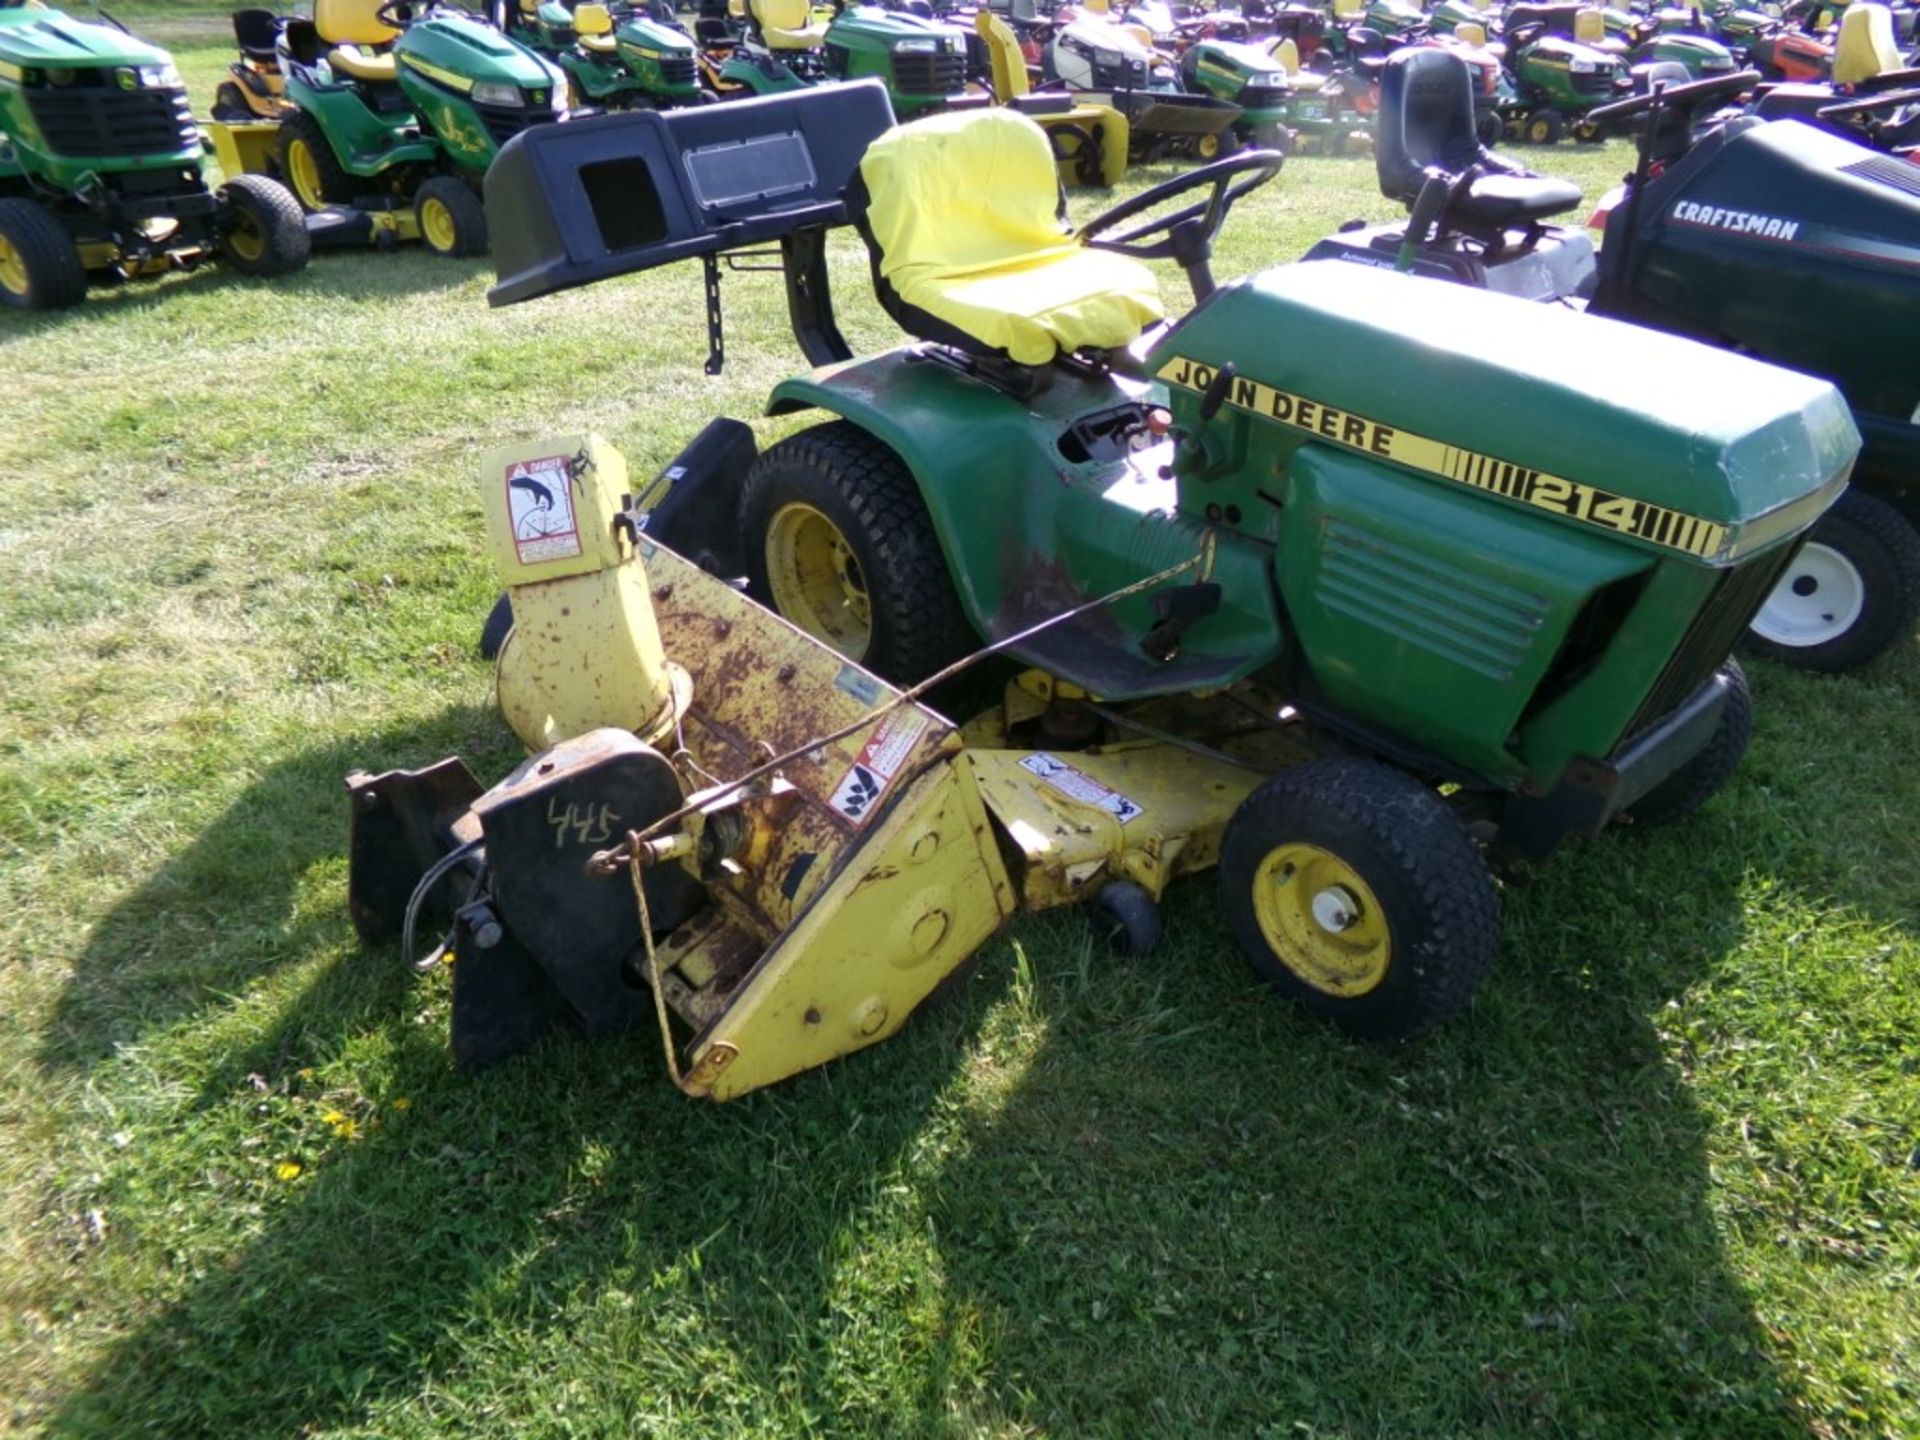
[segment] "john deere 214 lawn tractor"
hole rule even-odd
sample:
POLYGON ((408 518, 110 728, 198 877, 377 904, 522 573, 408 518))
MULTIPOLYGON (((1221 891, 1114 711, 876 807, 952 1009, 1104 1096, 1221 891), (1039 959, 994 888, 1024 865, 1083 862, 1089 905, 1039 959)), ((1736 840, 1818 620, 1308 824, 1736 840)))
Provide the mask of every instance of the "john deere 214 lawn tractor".
POLYGON ((1004 920, 1021 909, 1085 902, 1133 950, 1153 943, 1156 897, 1179 876, 1218 867, 1224 929, 1272 984, 1353 1033, 1387 1042, 1417 1034, 1462 1010, 1500 946, 1494 867, 1620 822, 1674 820, 1702 804, 1734 771, 1749 734, 1749 699, 1728 651, 1804 534, 1844 487, 1859 440, 1831 385, 1685 341, 1481 292, 1343 264, 1287 265, 1216 288, 1210 246, 1236 200, 1280 171, 1276 153, 1248 151, 1158 186, 1073 233, 1062 220, 1054 157, 1036 125, 1000 108, 893 126, 879 86, 849 86, 698 111, 616 116, 526 134, 505 150, 487 184, 503 304, 690 255, 780 245, 796 338, 818 368, 775 387, 770 410, 818 417, 759 456, 744 424, 717 420, 654 482, 634 483, 611 446, 579 433, 514 445, 480 462, 481 499, 515 621, 497 660, 502 710, 535 755, 486 792, 458 762, 352 778, 351 900, 363 935, 412 932, 444 901, 453 914, 454 1045, 463 1061, 500 1059, 562 1017, 593 1031, 655 1025, 686 1091, 724 1099, 885 1037, 1004 920), (912 339, 855 360, 833 324, 822 232, 851 220, 867 243, 878 301, 912 339), (996 705, 960 726, 921 701, 926 688, 986 649, 1024 666, 996 705), (1201 304, 1170 324, 1147 257, 1178 260, 1201 304))
POLYGON ((79 22, 53 9, 0 6, 0 301, 24 309, 61 309, 85 298, 90 275, 129 277, 193 265, 217 256, 244 273, 268 278, 300 269, 309 257, 309 240, 299 208, 283 188, 264 176, 237 176, 211 192, 204 177, 202 136, 189 115, 186 91, 167 53, 106 25, 79 22))

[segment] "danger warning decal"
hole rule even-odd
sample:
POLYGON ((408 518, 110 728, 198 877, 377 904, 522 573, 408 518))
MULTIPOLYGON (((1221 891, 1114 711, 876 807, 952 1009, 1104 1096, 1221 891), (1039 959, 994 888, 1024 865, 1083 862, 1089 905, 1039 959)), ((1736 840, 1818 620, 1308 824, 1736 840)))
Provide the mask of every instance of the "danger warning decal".
POLYGON ((1047 752, 1036 752, 1018 761, 1021 767, 1038 777, 1051 788, 1077 802, 1110 813, 1123 825, 1144 812, 1142 807, 1125 795, 1103 785, 1092 777, 1047 752))
MULTIPOLYGON (((1487 455, 1465 450, 1244 378, 1234 378, 1226 403, 1255 415, 1357 451, 1545 510, 1702 558, 1712 558, 1721 552, 1728 533, 1723 525, 1487 455)), ((1188 390, 1204 391, 1218 373, 1211 366, 1176 356, 1157 373, 1159 379, 1188 390)))
POLYGON ((584 553, 571 490, 571 456, 561 455, 511 463, 505 470, 509 513, 519 562, 528 564, 574 557, 584 553))
POLYGON ((869 818, 928 727, 927 715, 915 708, 896 709, 883 717, 829 798, 829 806, 859 828, 869 818))

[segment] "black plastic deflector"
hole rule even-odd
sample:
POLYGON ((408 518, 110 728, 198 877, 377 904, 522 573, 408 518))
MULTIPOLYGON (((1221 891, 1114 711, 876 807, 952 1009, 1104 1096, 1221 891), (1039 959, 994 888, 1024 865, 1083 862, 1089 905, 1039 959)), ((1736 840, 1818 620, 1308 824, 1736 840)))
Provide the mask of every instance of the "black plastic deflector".
POLYGON ((498 281, 487 296, 492 306, 506 305, 655 266, 784 239, 799 232, 847 223, 842 194, 869 144, 895 124, 886 90, 878 81, 868 80, 743 101, 663 112, 637 111, 526 129, 507 144, 488 171, 484 193, 498 281))

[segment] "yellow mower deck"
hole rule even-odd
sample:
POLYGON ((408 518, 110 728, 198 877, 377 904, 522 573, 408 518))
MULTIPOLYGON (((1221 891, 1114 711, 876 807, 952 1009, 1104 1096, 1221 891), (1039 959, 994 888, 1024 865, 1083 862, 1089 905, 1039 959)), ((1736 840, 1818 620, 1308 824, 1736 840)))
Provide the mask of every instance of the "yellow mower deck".
MULTIPOLYGON (((1225 822, 1268 770, 1306 755, 1228 696, 1162 702, 1137 713, 1134 738, 1098 747, 1033 749, 1012 740, 1069 695, 1038 673, 1020 677, 1000 705, 959 729, 629 524, 625 460, 597 436, 573 435, 495 451, 482 462, 490 548, 512 596, 516 623, 496 662, 503 714, 537 757, 498 790, 540 784, 540 771, 563 774, 640 735, 674 764, 684 804, 671 815, 623 815, 606 806, 546 800, 556 885, 592 884, 632 892, 642 868, 609 862, 609 852, 644 850, 646 867, 681 867, 697 878, 705 903, 625 961, 628 987, 650 986, 692 1037, 672 1050, 687 1094, 727 1100, 884 1039, 1016 911, 1080 902, 1113 881, 1129 881, 1157 897, 1176 877, 1217 864, 1225 822), (1175 728, 1197 728, 1243 755, 1177 741, 1175 728), (776 769, 743 786, 735 782, 792 752, 776 769)), ((500 990, 478 967, 524 963, 519 950, 467 940, 459 945, 455 981, 500 990)), ((490 801, 482 799, 448 829, 447 842, 479 839, 490 801)), ((358 808, 408 772, 350 780, 358 808)), ((619 1027, 579 1014, 589 1032, 619 1027)), ((364 935, 380 930, 355 906, 364 935)), ((652 1023, 635 1009, 619 1025, 652 1023)), ((540 957, 557 975, 565 957, 540 957)))

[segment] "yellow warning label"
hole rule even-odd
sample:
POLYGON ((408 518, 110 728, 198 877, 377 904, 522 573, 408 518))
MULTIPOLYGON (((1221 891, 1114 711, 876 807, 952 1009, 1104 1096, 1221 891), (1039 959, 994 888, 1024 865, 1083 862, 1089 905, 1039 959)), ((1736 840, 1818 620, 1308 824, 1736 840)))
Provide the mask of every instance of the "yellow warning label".
MULTIPOLYGON (((1698 557, 1711 558, 1721 552, 1727 533, 1723 525, 1488 455, 1465 450, 1236 375, 1229 388, 1226 403, 1262 418, 1400 465, 1698 557)), ((1169 385, 1203 392, 1216 379, 1213 367, 1184 357, 1173 357, 1157 374, 1169 385)))

